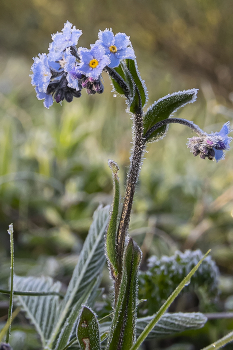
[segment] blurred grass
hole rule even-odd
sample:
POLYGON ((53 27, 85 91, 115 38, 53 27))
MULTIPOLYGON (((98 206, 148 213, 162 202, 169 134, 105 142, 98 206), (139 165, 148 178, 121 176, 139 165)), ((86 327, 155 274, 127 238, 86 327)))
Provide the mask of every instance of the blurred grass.
MULTIPOLYGON (((120 166, 121 191, 123 195, 131 144, 131 117, 125 113, 126 106, 122 98, 114 98, 108 78, 104 75, 105 93, 99 96, 88 96, 83 91, 83 96, 70 104, 55 105, 47 111, 36 97, 28 76, 32 62, 30 56, 47 50, 50 34, 60 30, 67 19, 85 32, 79 43, 85 47, 96 40, 98 30, 112 27, 115 32, 122 31, 130 35, 135 49, 142 78, 146 81, 149 93, 148 107, 153 101, 169 93, 194 87, 199 89, 197 102, 180 110, 177 116, 192 120, 207 132, 219 131, 223 123, 233 118, 232 99, 232 47, 231 43, 232 23, 231 17, 232 2, 228 0, 223 1, 179 0, 171 2, 140 1, 114 2, 101 0, 98 5, 92 0, 84 2, 71 0, 51 2, 47 1, 9 0, 1 5, 0 24, 0 43, 3 49, 0 55, 0 204, 0 285, 6 287, 9 274, 9 239, 7 231, 10 222, 14 222, 15 236, 16 274, 48 274, 67 283, 91 222, 91 217, 97 205, 111 203, 112 193, 112 183, 111 172, 107 164, 108 159, 114 159, 120 166)), ((156 143, 150 144, 145 155, 135 198, 130 229, 131 234, 143 248, 144 260, 150 255, 171 255, 175 249, 199 248, 205 253, 210 247, 221 272, 220 283, 221 294, 219 311, 225 310, 224 303, 233 293, 233 231, 232 227, 233 213, 233 150, 226 152, 226 160, 217 163, 193 157, 186 146, 187 138, 192 136, 192 132, 179 125, 171 125, 165 138, 156 143)), ((222 336, 225 329, 231 327, 230 320, 221 324, 213 321, 205 331, 204 346, 222 336)), ((5 310, 0 308, 0 323, 5 310)), ((25 333, 19 331, 19 337, 25 337, 25 333)), ((33 343, 31 332, 28 343, 33 343)))

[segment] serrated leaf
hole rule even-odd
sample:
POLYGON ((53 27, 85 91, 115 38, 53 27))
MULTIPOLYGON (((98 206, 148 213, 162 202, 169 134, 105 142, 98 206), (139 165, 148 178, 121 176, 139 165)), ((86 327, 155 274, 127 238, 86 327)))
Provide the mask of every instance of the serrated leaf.
MULTIPOLYGON (((186 330, 193 329, 198 329, 203 327, 207 321, 207 317, 201 313, 165 313, 149 334, 147 338, 148 339, 156 338, 174 334, 182 332, 186 330)), ((136 333, 138 337, 145 328, 150 321, 154 318, 154 315, 142 318, 138 318, 136 322, 136 333)), ((100 325, 100 330, 101 336, 109 332, 111 326, 111 322, 105 322, 100 325)))
MULTIPOLYGON (((196 99, 198 89, 189 89, 191 90, 182 91, 171 94, 164 97, 155 102, 154 104, 149 107, 144 117, 143 125, 144 127, 144 137, 148 133, 151 128, 158 122, 166 119, 170 117, 172 113, 176 112, 180 108, 184 106, 188 103, 193 103, 196 99)), ((151 134, 147 139, 147 141, 151 142, 156 140, 163 136, 167 130, 167 126, 162 126, 151 134)))
POLYGON ((96 281, 94 280, 89 286, 89 287, 78 301, 73 307, 63 326, 60 331, 55 350, 62 350, 68 343, 72 335, 73 331, 76 327, 76 325, 78 321, 78 317, 82 307, 82 304, 85 304, 88 300, 92 292, 92 290, 96 281))
POLYGON ((130 59, 126 59, 126 65, 133 79, 136 86, 137 87, 141 102, 141 107, 144 107, 145 103, 146 104, 148 97, 146 86, 144 81, 142 80, 138 69, 136 60, 130 59))
MULTIPOLYGON (((179 333, 189 329, 197 329, 203 327, 207 321, 207 317, 201 313, 165 313, 149 334, 147 338, 148 339, 165 336, 167 335, 171 335, 175 333, 179 333)), ((137 335, 138 337, 147 325, 154 317, 153 315, 146 317, 137 319, 137 335)))
POLYGON ((118 297, 110 330, 106 350, 125 349, 129 349, 132 345, 135 339, 136 333, 136 311, 137 307, 136 303, 137 297, 137 282, 138 270, 141 259, 141 253, 140 249, 134 241, 130 239, 126 248, 124 257, 123 268, 123 273, 118 297))
POLYGON ((79 341, 79 343, 82 349, 83 350, 91 349, 100 350, 100 341, 99 326, 97 318, 93 311, 89 308, 85 306, 84 306, 82 310, 82 311, 77 329, 77 337, 79 341))
POLYGON ((51 347, 65 322, 72 308, 75 304, 86 292, 93 280, 95 280, 102 271, 104 264, 106 260, 105 255, 105 249, 104 236, 109 218, 109 206, 97 209, 94 214, 93 221, 86 239, 77 264, 75 268, 66 293, 61 305, 58 322, 48 344, 51 347))
MULTIPOLYGON (((44 347, 51 334, 54 324, 57 319, 59 311, 60 306, 59 297, 54 295, 48 296, 24 296, 18 295, 14 297, 16 302, 20 307, 26 314, 27 318, 33 323, 41 339, 43 347, 44 347)), ((61 283, 59 282, 53 283, 53 280, 49 277, 24 277, 14 276, 14 288, 19 291, 34 291, 40 293, 47 292, 59 292, 61 287, 61 283)))

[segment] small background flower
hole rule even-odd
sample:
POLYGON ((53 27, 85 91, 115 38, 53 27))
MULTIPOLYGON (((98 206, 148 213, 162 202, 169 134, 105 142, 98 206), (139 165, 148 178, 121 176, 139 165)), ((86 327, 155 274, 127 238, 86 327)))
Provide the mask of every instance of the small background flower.
POLYGON ((98 35, 99 39, 96 43, 100 43, 104 48, 105 52, 110 58, 111 62, 108 67, 112 68, 117 67, 119 64, 121 59, 135 59, 135 56, 133 48, 131 47, 131 43, 129 37, 124 33, 118 33, 114 36, 113 32, 109 29, 105 29, 105 31, 100 31, 98 35))

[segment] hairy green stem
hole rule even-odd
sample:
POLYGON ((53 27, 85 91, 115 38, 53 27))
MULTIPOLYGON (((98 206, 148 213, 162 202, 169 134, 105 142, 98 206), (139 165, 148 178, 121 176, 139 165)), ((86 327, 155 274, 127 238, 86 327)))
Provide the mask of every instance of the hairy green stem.
MULTIPOLYGON (((124 199, 121 216, 118 229, 117 238, 118 265, 122 268, 122 264, 125 244, 125 240, 130 220, 130 216, 132 207, 133 199, 140 170, 141 166, 142 158, 144 152, 145 146, 143 139, 143 113, 141 107, 137 114, 134 115, 134 144, 132 154, 130 160, 130 167, 127 179, 126 193, 124 199)), ((116 279, 115 284, 115 303, 117 299, 119 291, 122 274, 122 271, 120 271, 116 279)))
POLYGON ((9 343, 9 340, 11 328, 12 319, 13 303, 13 296, 14 292, 13 288, 14 270, 14 248, 13 229, 13 224, 11 224, 10 226, 9 224, 9 228, 8 232, 10 236, 10 248, 11 258, 11 262, 10 285, 10 296, 9 303, 8 316, 8 320, 10 320, 10 324, 6 335, 6 343, 9 343))
POLYGON ((198 136, 202 136, 206 134, 197 126, 197 125, 190 121, 185 119, 179 118, 170 118, 160 121, 157 123, 147 131, 143 138, 144 138, 144 142, 146 142, 153 132, 165 125, 172 123, 178 123, 187 126, 197 133, 198 136))

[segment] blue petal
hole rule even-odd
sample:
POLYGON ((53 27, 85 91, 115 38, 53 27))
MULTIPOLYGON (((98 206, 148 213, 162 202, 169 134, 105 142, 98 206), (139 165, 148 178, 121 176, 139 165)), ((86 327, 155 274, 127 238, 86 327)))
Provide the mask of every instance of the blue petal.
POLYGON ((224 152, 221 150, 216 150, 214 147, 215 154, 215 158, 217 162, 222 159, 224 159, 224 152))
POLYGON ((135 59, 135 54, 133 49, 128 47, 125 49, 124 49, 117 51, 115 55, 120 59, 135 59))
POLYGON ((80 56, 81 60, 82 61, 87 64, 89 64, 89 62, 93 59, 93 55, 91 54, 90 50, 89 50, 85 48, 80 48, 79 51, 80 56))
POLYGON ((118 66, 120 62, 120 58, 117 57, 116 54, 112 53, 109 55, 111 62, 108 66, 111 68, 117 67, 118 66))
POLYGON ((227 135, 228 135, 228 132, 229 134, 231 130, 230 127, 230 122, 226 122, 228 123, 225 123, 220 131, 219 133, 218 131, 218 135, 223 137, 227 135))
POLYGON ((108 47, 114 44, 115 40, 114 42, 114 35, 111 30, 105 29, 104 31, 100 31, 98 35, 99 38, 104 46, 108 47))
POLYGON ((46 94, 46 95, 45 99, 43 103, 45 107, 49 109, 50 105, 51 107, 53 103, 53 99, 51 95, 46 94))
POLYGON ((47 94, 43 92, 40 92, 36 86, 35 90, 36 90, 38 100, 42 100, 45 99, 44 103, 43 101, 45 107, 48 108, 53 104, 53 100, 52 95, 47 94))
POLYGON ((94 58, 98 60, 98 61, 101 60, 105 53, 105 50, 103 46, 99 44, 94 44, 96 45, 93 45, 90 51, 94 58))
POLYGON ((119 49, 125 49, 126 47, 130 45, 130 41, 128 36, 124 33, 117 33, 115 36, 115 45, 119 51, 119 49))

